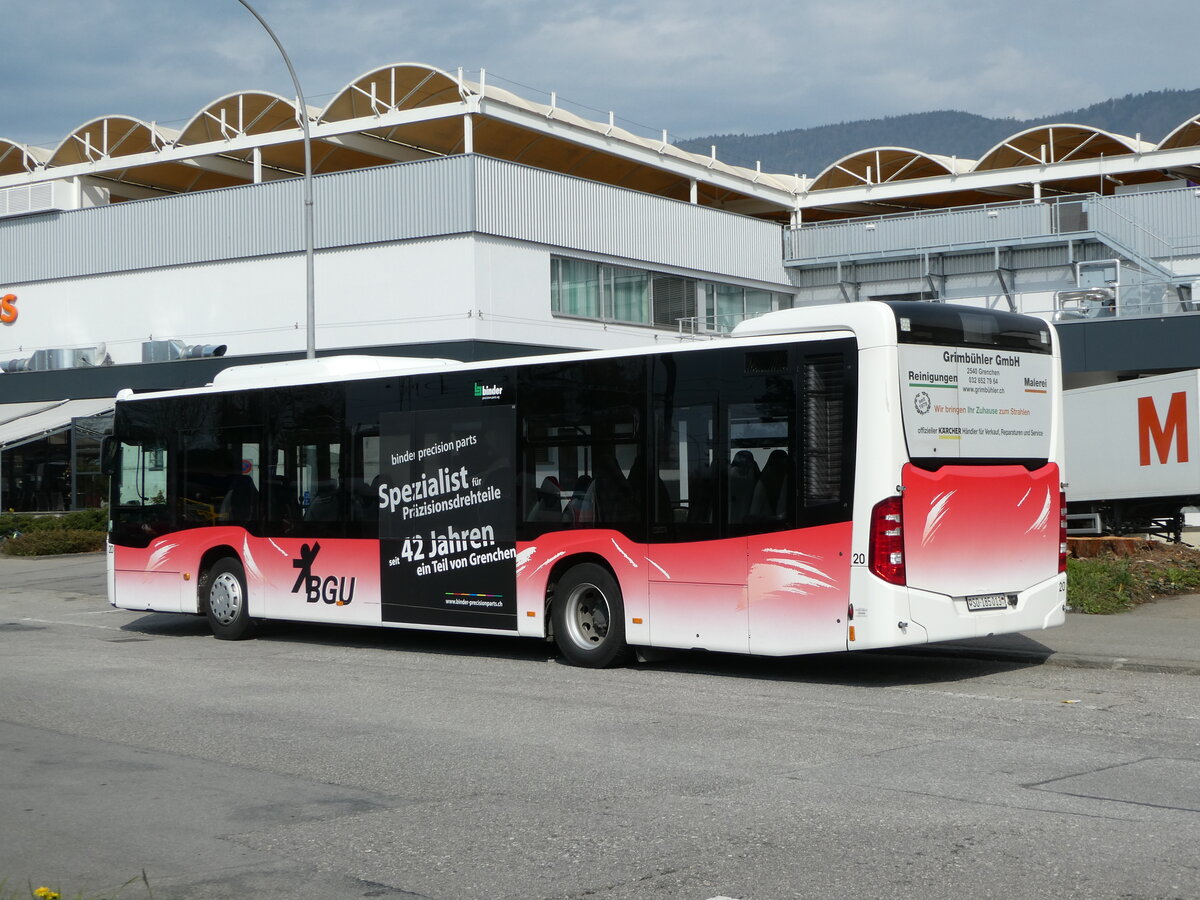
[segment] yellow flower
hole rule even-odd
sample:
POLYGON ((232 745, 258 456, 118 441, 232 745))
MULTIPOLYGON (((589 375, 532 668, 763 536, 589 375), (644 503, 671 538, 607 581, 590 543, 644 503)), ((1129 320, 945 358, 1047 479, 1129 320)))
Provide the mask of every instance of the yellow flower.
POLYGON ((60 900, 60 894, 57 892, 45 886, 41 886, 34 891, 34 896, 40 900, 60 900))

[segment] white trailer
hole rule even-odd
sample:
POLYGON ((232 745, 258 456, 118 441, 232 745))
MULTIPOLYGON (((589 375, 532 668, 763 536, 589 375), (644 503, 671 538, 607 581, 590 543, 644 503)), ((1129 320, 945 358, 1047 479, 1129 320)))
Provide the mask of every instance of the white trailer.
POLYGON ((1069 532, 1073 534, 1109 534, 1154 533, 1179 541, 1183 524, 1183 508, 1200 504, 1200 369, 1064 391, 1064 419, 1067 463, 1069 532))

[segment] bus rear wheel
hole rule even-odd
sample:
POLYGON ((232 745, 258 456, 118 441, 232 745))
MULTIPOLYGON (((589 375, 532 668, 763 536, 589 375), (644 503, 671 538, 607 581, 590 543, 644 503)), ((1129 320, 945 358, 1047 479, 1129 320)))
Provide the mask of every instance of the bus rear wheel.
POLYGON ((214 562, 200 582, 200 593, 206 616, 213 634, 216 638, 224 640, 240 640, 252 636, 255 623, 249 618, 247 593, 244 568, 238 559, 226 557, 214 562))
POLYGON ((607 569, 594 563, 584 563, 569 569, 558 582, 554 590, 551 617, 556 644, 568 662, 581 667, 604 668, 626 661, 629 655, 629 648, 625 640, 624 611, 621 593, 617 581, 607 569))

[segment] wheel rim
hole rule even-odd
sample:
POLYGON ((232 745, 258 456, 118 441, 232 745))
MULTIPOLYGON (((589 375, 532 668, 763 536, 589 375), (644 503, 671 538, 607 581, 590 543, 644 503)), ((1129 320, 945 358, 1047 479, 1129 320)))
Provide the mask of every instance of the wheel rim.
POLYGON ((590 650, 595 649, 602 645, 609 633, 610 609, 606 596, 595 584, 585 583, 575 587, 566 599, 565 622, 568 634, 573 644, 583 649, 590 650))
POLYGON ((241 585, 238 579, 230 573, 222 573, 214 579, 210 589, 209 600, 209 607, 213 616, 220 625, 229 625, 235 620, 241 608, 243 599, 241 585))

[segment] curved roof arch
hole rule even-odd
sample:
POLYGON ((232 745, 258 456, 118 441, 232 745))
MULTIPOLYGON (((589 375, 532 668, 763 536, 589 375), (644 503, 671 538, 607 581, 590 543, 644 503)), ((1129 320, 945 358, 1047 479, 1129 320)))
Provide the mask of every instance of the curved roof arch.
POLYGON ((1200 114, 1184 122, 1166 136, 1158 145, 1156 149, 1176 149, 1200 146, 1200 114))
POLYGON ((173 142, 178 133, 133 117, 113 115, 96 118, 78 127, 57 146, 48 162, 49 167, 95 162, 108 158, 127 156, 156 151, 173 142))
POLYGON ((389 111, 438 105, 462 99, 462 86, 457 78, 442 70, 421 63, 394 63, 367 72, 352 81, 333 98, 320 113, 318 121, 340 121, 382 114, 389 111))
POLYGON ((0 175, 27 173, 34 171, 38 166, 45 163, 50 157, 50 151, 40 148, 30 146, 6 139, 0 138, 0 175))
POLYGON ((855 152, 837 160, 816 176, 808 189, 816 190, 884 183, 963 173, 971 170, 975 161, 942 156, 902 147, 882 146, 855 152))
POLYGON ((1070 123, 1057 123, 1032 127, 1007 138, 986 152, 975 165, 975 171, 1023 167, 1137 153, 1155 149, 1152 144, 1090 126, 1070 123))
POLYGON ((294 129, 300 126, 296 102, 278 94, 264 91, 243 91, 226 95, 211 102, 184 125, 176 141, 177 145, 192 145, 232 139, 244 135, 263 134, 294 129))

